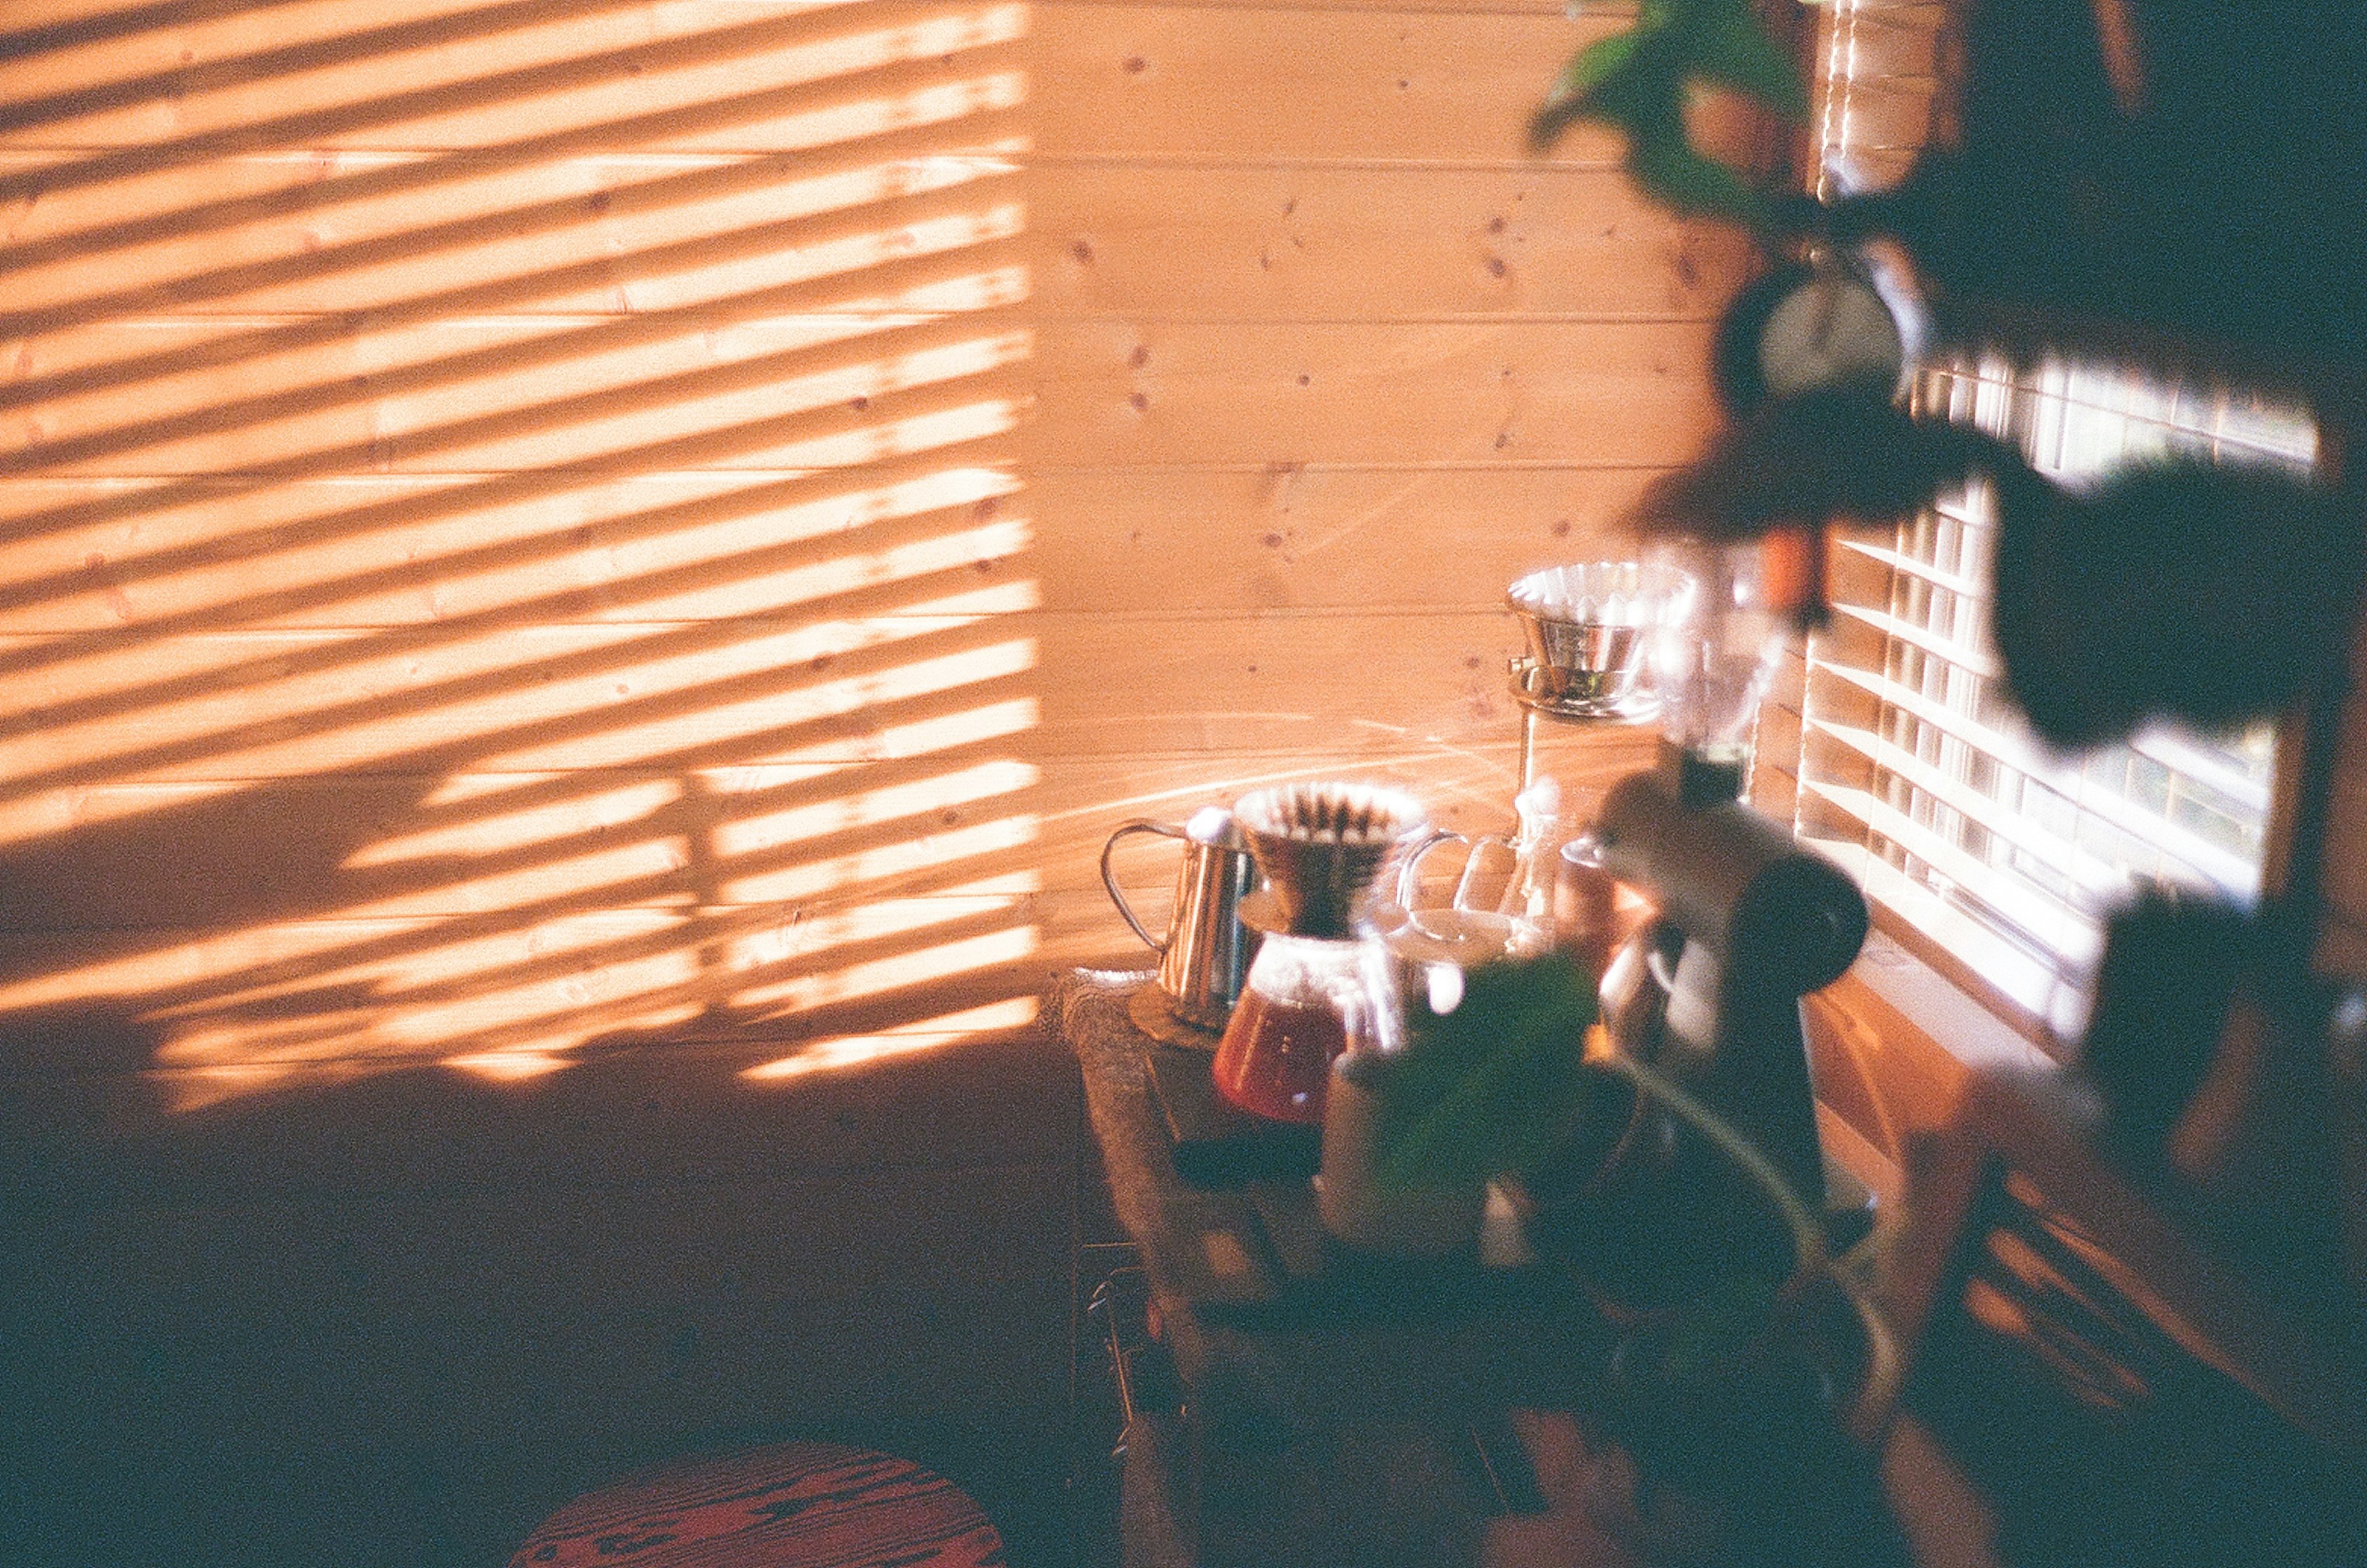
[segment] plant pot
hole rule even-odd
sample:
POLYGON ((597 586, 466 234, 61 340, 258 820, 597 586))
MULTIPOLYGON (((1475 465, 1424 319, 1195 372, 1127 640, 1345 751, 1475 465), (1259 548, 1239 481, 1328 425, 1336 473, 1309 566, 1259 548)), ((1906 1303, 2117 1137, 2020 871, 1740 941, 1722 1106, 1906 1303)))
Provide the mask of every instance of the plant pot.
POLYGON ((1352 1053, 1335 1061, 1326 1100, 1319 1170, 1316 1179, 1318 1212, 1328 1232, 1343 1244, 1361 1252, 1397 1258, 1436 1258, 1475 1248, 1484 1216, 1487 1193, 1486 1179, 1440 1186, 1390 1187, 1379 1177, 1381 1105, 1387 1088, 1388 1060, 1369 1053, 1352 1053))

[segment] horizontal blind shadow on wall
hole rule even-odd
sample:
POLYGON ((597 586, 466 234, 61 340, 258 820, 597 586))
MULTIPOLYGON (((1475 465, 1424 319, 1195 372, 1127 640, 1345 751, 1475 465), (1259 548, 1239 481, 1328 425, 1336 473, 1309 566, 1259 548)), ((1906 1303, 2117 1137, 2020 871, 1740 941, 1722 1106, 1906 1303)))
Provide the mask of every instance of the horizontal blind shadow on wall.
MULTIPOLYGON (((38 1037, 9 1021, 128 1020, 173 1105, 437 1062, 531 1078, 592 1044, 683 1035, 747 1041, 746 1065, 773 1077, 1025 1023, 1037 988, 1039 785, 1031 524, 1011 444, 1027 398, 1024 7, 1005 4, 331 4, 65 14, 0 39, 0 1038, 38 1037)), ((0 1061, 0 1072, 88 1069, 54 1059, 0 1061)))

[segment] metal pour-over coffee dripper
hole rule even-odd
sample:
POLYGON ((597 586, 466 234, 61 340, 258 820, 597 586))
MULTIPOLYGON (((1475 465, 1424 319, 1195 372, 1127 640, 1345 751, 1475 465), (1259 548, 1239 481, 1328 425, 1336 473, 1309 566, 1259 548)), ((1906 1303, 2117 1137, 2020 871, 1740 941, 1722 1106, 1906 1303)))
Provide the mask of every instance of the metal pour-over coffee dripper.
POLYGON ((1557 567, 1530 573, 1510 585, 1506 601, 1523 632, 1528 652, 1514 662, 1515 691, 1524 705, 1558 717, 1640 719, 1648 716, 1654 701, 1647 676, 1649 640, 1676 582, 1674 574, 1650 562, 1610 560, 1557 567))
POLYGON ((1316 782, 1252 792, 1235 802, 1234 818, 1268 886, 1244 903, 1244 917, 1267 928, 1211 1066, 1218 1094, 1240 1109, 1277 1122, 1320 1123, 1331 1061, 1350 1046, 1381 1047, 1393 1025, 1386 949, 1365 920, 1366 899, 1387 858, 1427 826, 1427 813, 1410 795, 1383 785, 1316 782))
POLYGON ((1554 567, 1528 573, 1509 585, 1505 600, 1523 633, 1527 650, 1511 660, 1511 694, 1522 710, 1519 782, 1523 790, 1555 774, 1548 738, 1556 723, 1632 724, 1648 721, 1660 709, 1660 695, 1653 678, 1652 650, 1661 626, 1689 587, 1682 573, 1649 560, 1605 560, 1554 567))
POLYGON ((1251 793, 1237 801, 1233 813, 1253 860, 1266 877, 1271 908, 1283 931, 1298 936, 1347 938, 1384 862, 1400 844, 1427 829, 1427 811, 1406 792, 1374 784, 1318 783, 1285 785, 1251 793))

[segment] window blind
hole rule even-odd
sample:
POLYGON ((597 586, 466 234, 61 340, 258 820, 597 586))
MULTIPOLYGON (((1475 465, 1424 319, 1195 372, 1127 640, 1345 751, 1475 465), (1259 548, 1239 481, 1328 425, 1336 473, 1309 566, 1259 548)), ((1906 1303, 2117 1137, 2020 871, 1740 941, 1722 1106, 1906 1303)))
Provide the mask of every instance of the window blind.
MULTIPOLYGON (((1923 939, 1933 954, 2058 1038, 2079 1027, 2106 914, 2144 883, 2198 888, 2246 902, 2259 892, 2276 739, 2271 726, 2212 737, 2162 726, 2081 756, 2053 753, 2029 735, 2005 692, 1989 643, 1990 495, 1976 481, 1883 533, 1845 537, 1832 573, 1835 620, 1809 643, 1795 707, 1762 727, 1762 735, 1798 733, 1797 751, 1765 761, 1755 791, 1790 801, 1797 832, 1847 865, 1891 925, 1923 939)), ((1968 423, 2016 443, 2040 471, 2070 485, 2146 457, 2170 453, 2307 468, 2316 461, 2317 432, 2307 410, 2236 389, 2156 378, 2133 366, 1963 350, 1919 367, 1908 398, 1917 417, 1968 423)), ((1833 2, 1822 21, 1818 140, 1824 177, 1866 189, 1901 178, 1945 107, 1941 85, 1950 53, 1945 6, 1833 2)))

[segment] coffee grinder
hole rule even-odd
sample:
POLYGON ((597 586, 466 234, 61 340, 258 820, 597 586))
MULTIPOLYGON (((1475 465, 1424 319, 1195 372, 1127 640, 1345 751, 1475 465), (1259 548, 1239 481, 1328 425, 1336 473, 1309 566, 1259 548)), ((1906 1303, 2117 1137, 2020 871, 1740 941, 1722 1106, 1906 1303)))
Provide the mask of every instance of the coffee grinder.
POLYGON ((1614 957, 1602 983, 1605 1020, 1615 1045, 1672 1078, 1757 1145, 1813 1210, 1825 1196, 1801 1014, 1803 997, 1840 977, 1855 959, 1868 929, 1867 905, 1852 881, 1830 861, 1799 847, 1785 829, 1734 797, 1686 797, 1684 760, 1680 752, 1614 786, 1603 804, 1596 828, 1605 866, 1651 898, 1658 914, 1614 957))
MULTIPOLYGON (((1662 547, 1684 580, 1655 638, 1653 662, 1664 725, 1657 765, 1617 783, 1602 804, 1594 831, 1603 865, 1650 900, 1658 911, 1612 959, 1601 985, 1604 1018, 1614 1047, 1676 1083, 1759 1148, 1813 1213, 1828 1200, 1801 1013, 1803 997, 1839 977, 1855 959, 1869 927, 1864 897, 1840 867, 1796 842, 1788 829, 1743 803, 1754 714, 1786 646, 1793 606, 1770 602, 1758 546, 1684 540, 1662 547)), ((1792 1263, 1789 1240, 1726 1156, 1640 1101, 1624 1139, 1564 1218, 1565 1242, 1607 1265, 1614 1293, 1659 1303, 1682 1298, 1741 1260, 1783 1278, 1792 1263)))

